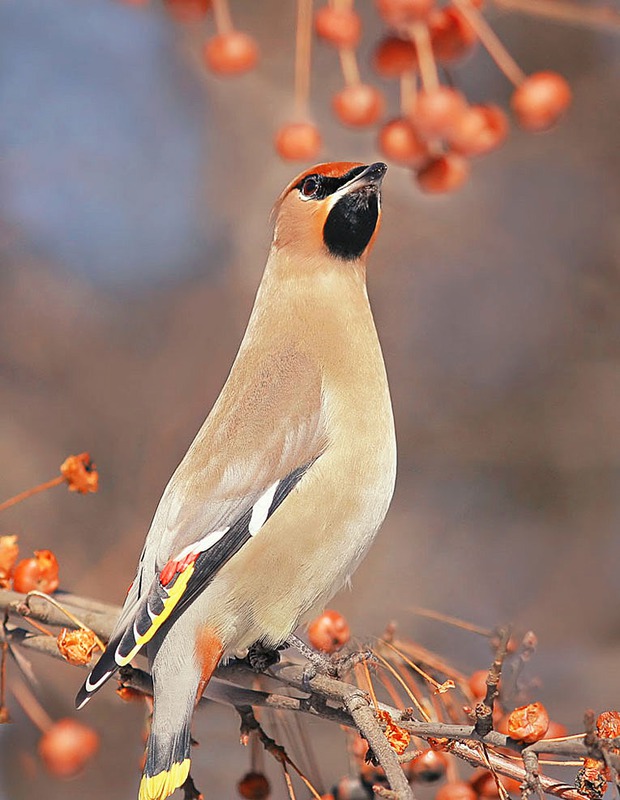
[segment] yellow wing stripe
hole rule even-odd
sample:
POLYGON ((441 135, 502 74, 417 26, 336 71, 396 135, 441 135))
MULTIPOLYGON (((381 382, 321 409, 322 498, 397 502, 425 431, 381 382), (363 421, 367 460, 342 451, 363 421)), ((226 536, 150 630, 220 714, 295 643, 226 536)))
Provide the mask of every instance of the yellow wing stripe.
POLYGON ((163 771, 153 776, 142 775, 139 791, 138 800, 163 800, 173 793, 176 789, 184 784, 189 774, 190 766, 190 759, 189 758, 181 762, 176 762, 172 764, 169 770, 163 771))
POLYGON ((155 634, 168 618, 183 595, 195 568, 194 562, 192 563, 180 574, 169 591, 169 595, 163 602, 163 609, 157 616, 153 618, 151 626, 142 634, 136 639, 136 643, 132 649, 127 655, 122 657, 116 655, 115 660, 119 666, 124 666, 130 662, 138 653, 145 644, 152 639, 155 634))

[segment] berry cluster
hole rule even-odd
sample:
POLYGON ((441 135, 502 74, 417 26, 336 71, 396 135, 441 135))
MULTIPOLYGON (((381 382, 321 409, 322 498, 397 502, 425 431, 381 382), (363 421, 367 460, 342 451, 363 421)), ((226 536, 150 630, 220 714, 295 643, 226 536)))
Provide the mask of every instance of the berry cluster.
MULTIPOLYGON (((565 78, 548 70, 526 76, 498 38, 484 14, 483 0, 374 0, 383 26, 371 60, 372 69, 380 79, 400 81, 400 111, 386 121, 386 101, 379 87, 361 78, 356 51, 363 34, 362 21, 354 6, 354 0, 330 0, 314 10, 312 0, 298 0, 296 43, 295 84, 295 117, 275 131, 274 148, 282 159, 308 161, 318 159, 322 146, 322 134, 312 120, 309 108, 312 39, 314 35, 338 53, 344 86, 331 99, 332 114, 345 126, 358 129, 378 128, 377 146, 384 158, 410 168, 420 189, 432 193, 449 192, 457 189, 469 178, 470 160, 501 147, 508 135, 510 126, 507 112, 493 103, 471 104, 451 82, 450 67, 481 43, 514 86, 510 109, 519 126, 529 131, 543 131, 553 126, 571 104, 571 90, 565 78)), ((164 0, 164 6, 176 21, 193 22, 205 17, 211 5, 217 33, 206 40, 202 55, 207 69, 218 76, 236 76, 256 67, 260 54, 255 38, 234 28, 226 0, 164 0)), ((149 0, 124 0, 141 5, 149 0)))

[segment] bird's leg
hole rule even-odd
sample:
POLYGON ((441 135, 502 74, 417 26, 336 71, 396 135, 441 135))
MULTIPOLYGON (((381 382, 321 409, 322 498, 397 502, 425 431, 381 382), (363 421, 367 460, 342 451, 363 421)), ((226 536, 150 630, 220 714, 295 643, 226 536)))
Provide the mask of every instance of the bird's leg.
POLYGON ((297 649, 303 657, 307 659, 309 663, 305 667, 303 673, 303 683, 307 690, 310 690, 310 681, 315 677, 317 673, 333 676, 337 675, 337 669, 332 660, 312 648, 292 633, 287 640, 288 645, 297 649))
POLYGON ((271 666, 279 662, 280 658, 279 649, 265 647, 259 640, 249 647, 246 658, 251 668, 254 672, 260 673, 265 672, 271 666))

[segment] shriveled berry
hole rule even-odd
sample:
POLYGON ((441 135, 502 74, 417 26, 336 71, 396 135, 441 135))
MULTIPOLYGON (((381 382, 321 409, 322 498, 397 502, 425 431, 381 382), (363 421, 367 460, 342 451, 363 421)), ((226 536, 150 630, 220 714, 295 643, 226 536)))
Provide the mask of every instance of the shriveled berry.
POLYGON ((450 62, 462 58, 470 52, 476 43, 477 36, 474 30, 460 11, 452 6, 445 6, 433 11, 429 17, 429 31, 434 55, 439 61, 450 62))
POLYGON ((425 142, 421 139, 408 119, 398 118, 385 124, 379 131, 378 146, 381 152, 390 160, 410 166, 418 166, 428 158, 428 149, 425 142))
POLYGON ((411 120, 422 136, 426 138, 440 138, 447 137, 459 121, 459 117, 467 107, 464 96, 456 90, 446 86, 440 86, 433 90, 419 92, 410 114, 411 120))
POLYGON ((269 797, 270 791, 270 785, 265 775, 259 772, 252 771, 245 774, 238 784, 237 788, 239 795, 247 800, 264 800, 269 797))
POLYGON ((417 52, 411 41, 395 36, 388 36, 379 42, 374 51, 372 59, 372 66, 378 74, 385 78, 398 78, 405 72, 416 69, 418 65, 417 52))
POLYGON ((237 75, 248 71, 255 67, 258 61, 259 55, 258 47, 254 39, 246 33, 239 31, 234 31, 216 35, 205 42, 203 54, 206 65, 211 71, 219 75, 237 75))
POLYGON ((14 569, 19 553, 18 539, 17 535, 4 535, 0 537, 0 588, 10 588, 10 584, 14 569))
POLYGON ((361 83, 347 86, 335 95, 332 102, 333 111, 342 122, 353 127, 365 127, 374 124, 383 115, 384 101, 382 94, 373 86, 361 83))
POLYGON ((38 752, 48 771, 56 777, 69 778, 80 772, 91 758, 97 753, 99 746, 99 736, 93 729, 71 718, 65 718, 59 720, 48 730, 42 736, 38 745, 38 752))
POLYGON ((377 9, 384 20, 388 25, 397 26, 403 25, 418 20, 424 19, 428 14, 434 5, 434 0, 376 0, 377 9))
POLYGON ((572 95, 568 82, 558 73, 548 71, 535 73, 526 78, 514 92, 511 99, 511 107, 520 125, 524 128, 531 131, 543 131, 554 125, 570 106, 572 95))
POLYGON ((314 619, 310 624, 308 628, 308 638, 313 647, 327 653, 332 653, 339 649, 350 640, 350 629, 345 617, 333 609, 326 609, 323 613, 314 619))
POLYGON ((97 646, 97 641, 93 631, 86 629, 71 630, 64 627, 57 637, 57 646, 60 653, 69 663, 79 666, 88 664, 92 657, 93 653, 97 646))
POLYGON ((508 715, 507 724, 508 735, 513 739, 529 744, 533 743, 543 738, 547 730, 549 723, 549 718, 545 707, 540 703, 536 702, 515 709, 508 715))
POLYGON ((320 132, 314 124, 306 122, 284 124, 277 132, 275 138, 275 147, 279 157, 289 160, 311 160, 315 158, 321 149, 322 143, 320 132))
POLYGON ((13 578, 13 587, 15 591, 25 593, 35 590, 47 593, 52 593, 59 587, 59 565, 54 553, 48 550, 35 551, 33 558, 21 560, 15 568, 13 578))
POLYGON ((317 35, 337 47, 355 48, 361 39, 362 28, 361 17, 351 8, 338 8, 326 5, 317 10, 314 20, 315 30, 317 35))
POLYGON ((445 775, 448 761, 446 756, 443 752, 434 750, 429 748, 411 760, 408 772, 410 779, 422 782, 429 783, 439 780, 445 775))
POLYGON ((447 154, 431 159, 417 173, 417 183, 422 190, 428 193, 447 193, 458 190, 467 180, 470 170, 468 161, 462 156, 454 153, 447 154))
POLYGON ((472 156, 485 154, 499 147, 507 138, 509 127, 508 120, 505 113, 496 105, 475 105, 467 108, 458 116, 447 137, 451 148, 464 155, 472 156))

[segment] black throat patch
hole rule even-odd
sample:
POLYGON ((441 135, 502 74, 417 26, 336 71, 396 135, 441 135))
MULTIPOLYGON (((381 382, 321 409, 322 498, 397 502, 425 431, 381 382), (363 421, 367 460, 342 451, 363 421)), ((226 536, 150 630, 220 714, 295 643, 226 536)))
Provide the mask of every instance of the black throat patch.
POLYGON ((379 214, 379 204, 377 191, 375 185, 370 185, 345 195, 337 202, 328 215, 323 230, 323 241, 332 255, 345 260, 354 260, 360 257, 368 245, 376 228, 379 214))

